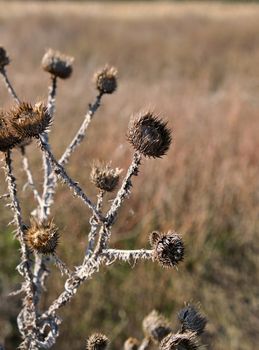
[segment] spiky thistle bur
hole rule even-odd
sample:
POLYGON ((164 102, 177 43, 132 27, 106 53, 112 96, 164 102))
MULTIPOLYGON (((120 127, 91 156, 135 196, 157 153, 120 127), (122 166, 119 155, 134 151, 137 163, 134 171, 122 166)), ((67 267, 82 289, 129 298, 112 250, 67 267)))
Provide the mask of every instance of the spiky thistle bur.
POLYGON ((65 55, 59 52, 52 49, 48 49, 42 59, 42 67, 44 70, 52 75, 62 79, 66 79, 70 77, 72 73, 73 70, 72 65, 74 58, 70 56, 65 55))
POLYGON ((127 138, 135 150, 147 157, 151 157, 155 158, 164 156, 169 148, 172 140, 171 131, 167 126, 167 123, 151 112, 143 112, 136 116, 133 116, 130 121, 127 134, 127 138))
POLYGON ((33 251, 43 254, 54 254, 58 244, 59 238, 59 234, 57 226, 53 222, 52 220, 47 221, 42 223, 38 222, 32 218, 30 227, 26 230, 26 242, 28 247, 33 251))
POLYGON ((101 70, 94 74, 94 81, 96 85, 97 90, 102 94, 111 94, 116 91, 118 83, 117 82, 117 77, 118 73, 116 68, 112 67, 111 67, 107 65, 101 70))
POLYGON ((169 334, 161 341, 159 349, 162 350, 198 350, 199 347, 197 339, 196 334, 191 332, 187 332, 185 333, 177 333, 175 334, 171 333, 169 334))
POLYGON ((142 323, 142 327, 145 334, 147 338, 151 339, 154 343, 159 344, 165 336, 167 336, 172 330, 168 320, 162 315, 160 314, 155 310, 153 310, 150 314, 145 317, 142 323))
POLYGON ((21 140, 21 139, 17 134, 10 123, 9 119, 3 111, 0 111, 0 151, 4 152, 12 148, 18 144, 21 140))
POLYGON ((162 233, 155 231, 150 234, 150 243, 154 251, 154 258, 164 267, 169 268, 177 266, 179 262, 183 261, 184 255, 184 245, 180 235, 172 231, 166 233, 162 233))
POLYGON ((96 334, 92 334, 87 340, 86 345, 86 350, 104 350, 108 348, 109 344, 109 339, 104 335, 100 333, 94 333, 96 334))
POLYGON ((38 137, 42 133, 47 130, 50 125, 51 121, 51 117, 48 110, 47 106, 40 102, 32 106, 31 104, 24 102, 14 107, 8 112, 8 116, 9 122, 15 131, 15 135, 22 141, 28 138, 33 137, 38 137))
POLYGON ((194 332, 198 335, 202 334, 205 328, 207 323, 207 319, 192 305, 188 304, 186 307, 179 311, 178 316, 178 318, 182 325, 182 330, 183 332, 190 331, 194 332))
POLYGON ((2 47, 0 47, 0 70, 3 70, 5 67, 6 66, 10 63, 10 60, 7 54, 5 49, 2 47))
POLYGON ((90 176, 91 182, 99 189, 103 191, 112 192, 116 187, 118 185, 121 171, 121 169, 117 168, 113 169, 110 164, 110 163, 107 164, 103 163, 96 161, 98 162, 94 162, 92 168, 90 176))
POLYGON ((124 346, 123 349, 126 350, 137 350, 140 344, 139 340, 135 338, 131 337, 129 338, 124 342, 124 346))

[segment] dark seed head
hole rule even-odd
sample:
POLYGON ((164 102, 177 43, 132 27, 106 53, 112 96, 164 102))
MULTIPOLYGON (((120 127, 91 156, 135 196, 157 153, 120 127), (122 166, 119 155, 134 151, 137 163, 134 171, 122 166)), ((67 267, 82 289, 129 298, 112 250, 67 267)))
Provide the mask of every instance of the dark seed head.
POLYGON ((92 335, 87 339, 86 350, 104 350, 108 348, 109 343, 109 339, 104 335, 100 333, 96 333, 92 335))
POLYGON ((101 94, 112 94, 117 88, 117 70, 113 67, 106 66, 105 68, 95 74, 94 79, 97 88, 101 94))
POLYGON ((176 266, 179 262, 183 260, 184 254, 184 247, 183 242, 181 238, 177 233, 169 231, 168 233, 160 233, 155 231, 150 234, 150 241, 151 245, 154 250, 154 258, 164 267, 168 267, 168 268, 176 266))
POLYGON ((6 114, 2 111, 0 111, 0 151, 4 152, 12 148, 18 144, 21 140, 21 138, 20 137, 16 135, 15 131, 10 123, 9 119, 6 114))
POLYGON ((175 334, 171 333, 166 337, 164 338, 160 344, 160 350, 198 350, 199 347, 195 333, 189 332, 185 333, 177 333, 175 334))
POLYGON ((182 330, 183 332, 190 331, 194 332, 198 335, 202 334, 205 328, 207 323, 207 319, 197 311, 197 309, 192 305, 187 305, 186 307, 181 310, 178 314, 178 318, 180 321, 182 325, 182 330))
POLYGON ((125 341, 123 349, 126 350, 137 350, 140 344, 139 340, 135 338, 131 337, 129 338, 125 341))
POLYGON ((111 168, 110 164, 104 164, 99 162, 95 162, 92 167, 92 170, 90 176, 92 182, 95 186, 101 190, 109 192, 111 192, 115 189, 118 184, 121 171, 119 168, 114 168, 116 169, 111 168))
POLYGON ((168 150, 172 140, 171 133, 170 129, 167 127, 167 123, 160 119, 151 112, 145 112, 147 113, 142 113, 137 116, 132 118, 130 121, 127 134, 127 138, 137 152, 138 151, 148 157, 162 157, 168 150))
POLYGON ((42 59, 42 68, 47 72, 53 75, 62 79, 66 79, 69 78, 72 73, 73 68, 72 67, 73 59, 74 61, 73 57, 67 56, 63 54, 58 51, 55 51, 51 49, 48 49, 48 50, 45 54, 42 59))
POLYGON ((2 47, 0 47, 0 70, 3 70, 5 66, 9 64, 10 62, 10 60, 8 56, 7 55, 6 50, 2 47))
POLYGON ((144 333, 145 333, 146 337, 151 339, 153 342, 157 344, 161 342, 163 338, 169 334, 172 330, 168 321, 164 316, 160 314, 155 310, 153 310, 150 314, 145 317, 142 324, 144 333))

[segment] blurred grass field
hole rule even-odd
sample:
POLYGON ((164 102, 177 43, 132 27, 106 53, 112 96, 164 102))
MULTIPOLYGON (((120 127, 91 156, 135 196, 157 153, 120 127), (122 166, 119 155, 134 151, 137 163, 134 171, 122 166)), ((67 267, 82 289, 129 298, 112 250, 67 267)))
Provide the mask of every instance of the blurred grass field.
MULTIPOLYGON (((0 44, 6 48, 12 60, 8 72, 21 98, 33 102, 47 97, 48 76, 40 68, 41 58, 47 48, 51 47, 75 56, 74 74, 69 81, 59 82, 56 119, 50 137, 55 155, 59 156, 78 128, 88 105, 96 95, 92 80, 93 73, 108 62, 119 69, 119 88, 115 95, 105 96, 82 147, 73 155, 68 171, 94 199, 96 192, 88 180, 93 159, 107 160, 126 170, 130 162, 132 151, 126 140, 125 135, 130 114, 149 107, 166 118, 173 130, 173 146, 166 157, 160 160, 145 160, 139 175, 134 181, 133 194, 125 203, 115 227, 112 245, 119 248, 148 247, 148 233, 155 229, 163 230, 174 229, 182 234, 186 244, 186 260, 176 271, 163 270, 154 264, 142 263, 134 267, 123 264, 113 265, 82 286, 72 303, 61 312, 64 321, 61 327, 61 334, 54 349, 82 349, 86 337, 96 330, 106 333, 112 339, 112 348, 122 348, 123 341, 129 336, 141 337, 141 319, 155 307, 171 318, 176 325, 175 314, 185 301, 199 302, 210 321, 203 341, 211 350, 249 350, 257 347, 259 340, 259 263, 258 258, 259 248, 259 137, 259 5, 189 4, 124 4, 32 3, 0 2, 0 44)), ((15 318, 19 307, 19 298, 7 298, 7 294, 18 286, 19 278, 14 270, 18 260, 17 243, 11 239, 11 227, 6 228, 11 217, 9 211, 0 202, 0 251, 1 261, 0 284, 0 341, 6 345, 6 349, 13 349, 19 340, 16 330, 15 318)), ((59 186, 54 209, 55 220, 61 228, 62 236, 58 253, 71 267, 82 260, 88 229, 88 213, 78 200, 74 198, 64 186, 59 186)), ((64 280, 57 280, 57 272, 53 266, 54 271, 48 283, 49 292, 42 303, 45 307, 62 289, 64 280)), ((41 185, 41 160, 36 145, 30 145, 29 152, 35 177, 41 185)), ((26 219, 33 206, 33 198, 30 192, 20 192, 26 219)), ((0 90, 1 107, 8 108, 12 103, 2 83, 0 90)), ((25 181, 20 165, 21 160, 18 153, 15 157, 16 173, 21 188, 25 181)), ((5 192, 5 183, 0 181, 0 193, 5 192)))

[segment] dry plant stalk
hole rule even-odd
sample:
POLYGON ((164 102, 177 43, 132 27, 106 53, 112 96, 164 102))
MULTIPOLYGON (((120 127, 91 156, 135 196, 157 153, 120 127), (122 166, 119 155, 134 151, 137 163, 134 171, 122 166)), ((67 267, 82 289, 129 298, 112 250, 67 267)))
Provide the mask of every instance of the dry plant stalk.
MULTIPOLYGON (((17 293, 22 293, 23 307, 17 318, 18 325, 22 340, 19 349, 49 349, 54 345, 59 334, 59 327, 62 321, 58 314, 58 310, 67 304, 75 295, 80 285, 98 271, 101 265, 109 265, 118 260, 128 262, 142 260, 156 261, 164 267, 175 267, 183 259, 184 247, 181 236, 172 231, 165 233, 153 232, 150 236, 151 249, 122 250, 114 249, 109 246, 113 226, 117 218, 120 208, 125 200, 131 193, 133 177, 138 175, 143 157, 159 158, 167 152, 171 143, 171 132, 164 121, 148 111, 132 117, 130 121, 127 136, 134 150, 132 161, 124 178, 119 186, 121 172, 120 168, 112 169, 110 164, 95 163, 90 178, 99 191, 96 202, 90 199, 78 183, 70 177, 64 166, 68 163, 74 151, 81 145, 91 121, 99 108, 103 94, 112 94, 117 88, 117 72, 115 68, 107 66, 95 75, 97 94, 95 101, 91 104, 77 132, 59 160, 53 154, 49 140, 48 133, 55 117, 55 105, 58 79, 68 79, 72 72, 72 58, 49 49, 42 59, 42 68, 50 74, 50 85, 47 103, 38 103, 34 105, 20 101, 8 77, 6 69, 10 61, 4 48, 0 48, 0 73, 16 104, 8 111, 0 111, 0 150, 4 158, 8 193, 1 196, 0 198, 10 199, 16 230, 15 236, 20 243, 21 259, 18 270, 25 280, 17 293), (84 258, 81 264, 70 271, 56 253, 58 242, 62 237, 51 216, 51 206, 54 202, 55 191, 58 179, 62 181, 85 205, 89 215, 90 228, 84 258), (12 163, 12 152, 20 148, 24 172, 27 177, 27 184, 23 189, 32 189, 36 205, 29 218, 23 218, 12 163), (67 276, 62 293, 44 310, 40 310, 40 300, 45 289, 45 285, 53 263, 59 268, 61 275, 67 276), (25 150, 33 139, 37 140, 42 157, 44 176, 43 188, 40 193, 36 187, 25 150), (117 192, 108 212, 103 214, 102 207, 106 193, 114 191, 118 187, 117 192)), ((166 336, 172 334, 171 327, 162 317, 154 313, 143 323, 145 338, 141 343, 132 338, 126 342, 125 349, 146 349, 152 340, 158 343, 166 336), (159 330, 159 337, 155 330, 148 333, 153 326, 154 318, 157 323, 162 322, 167 331, 159 330)), ((90 336, 87 342, 87 349, 105 349, 108 345, 108 338, 100 334, 90 336)), ((188 326, 195 317, 195 312, 189 317, 182 315, 182 334, 190 333, 189 340, 196 339, 193 333, 198 333, 197 328, 188 326)), ((168 344, 177 341, 171 338, 162 342, 161 349, 169 349, 168 344)), ((200 321, 199 330, 204 322, 200 321)))

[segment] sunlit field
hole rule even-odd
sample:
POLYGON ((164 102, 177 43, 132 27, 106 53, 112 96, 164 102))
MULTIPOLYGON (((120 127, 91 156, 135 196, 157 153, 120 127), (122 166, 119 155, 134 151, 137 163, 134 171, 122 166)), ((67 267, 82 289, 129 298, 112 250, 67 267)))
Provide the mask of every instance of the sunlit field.
MULTIPOLYGON (((130 163, 132 151, 125 137, 130 116, 142 110, 151 109, 166 119, 173 132, 173 144, 167 156, 159 160, 145 159, 138 177, 134 179, 133 195, 125 202, 116 225, 112 245, 119 248, 149 247, 148 234, 154 229, 166 231, 172 228, 180 233, 186 243, 185 261, 175 270, 162 269, 155 264, 139 263, 133 269, 130 265, 116 264, 104 270, 81 287, 76 297, 61 313, 63 320, 60 337, 53 349, 82 349, 86 338, 94 331, 101 331, 110 337, 114 349, 120 349, 128 336, 141 337, 141 323, 144 316, 155 308, 162 312, 176 324, 175 313, 188 301, 200 304, 209 321, 203 340, 210 350, 248 350, 257 348, 259 341, 259 271, 259 220, 259 121, 259 6, 255 5, 127 3, 123 4, 37 3, 0 2, 0 45, 5 47, 12 61, 7 72, 22 100, 34 102, 47 98, 49 77, 40 67, 41 58, 49 46, 75 57, 73 76, 69 80, 58 83, 57 112, 50 138, 54 154, 59 157, 79 126, 90 102, 94 100, 96 94, 92 79, 94 72, 107 63, 116 66, 119 72, 119 85, 117 93, 105 97, 90 127, 83 145, 73 156, 67 170, 94 199, 96 190, 88 179, 93 159, 107 160, 126 171, 130 163)), ((12 217, 0 200, 0 294, 0 341, 9 349, 14 349, 20 340, 16 327, 16 316, 20 306, 18 297, 11 298, 6 295, 17 288, 20 279, 15 269, 19 256, 17 242, 12 239, 12 227, 7 225, 12 217)), ((55 220, 63 232, 57 252, 71 268, 81 260, 89 226, 85 208, 78 199, 73 198, 65 186, 59 185, 54 206, 55 220)), ((64 288, 54 267, 44 301, 45 306, 64 288)), ((28 147, 35 178, 41 181, 41 156, 35 143, 28 147)), ((28 216, 34 206, 32 192, 21 192, 24 214, 28 216)), ((13 103, 1 81, 0 90, 0 108, 9 108, 13 103)), ((16 170, 21 189, 26 180, 21 170, 16 170)), ((6 191, 3 173, 1 168, 0 195, 6 191)), ((15 157, 16 169, 22 161, 17 151, 15 157)))

